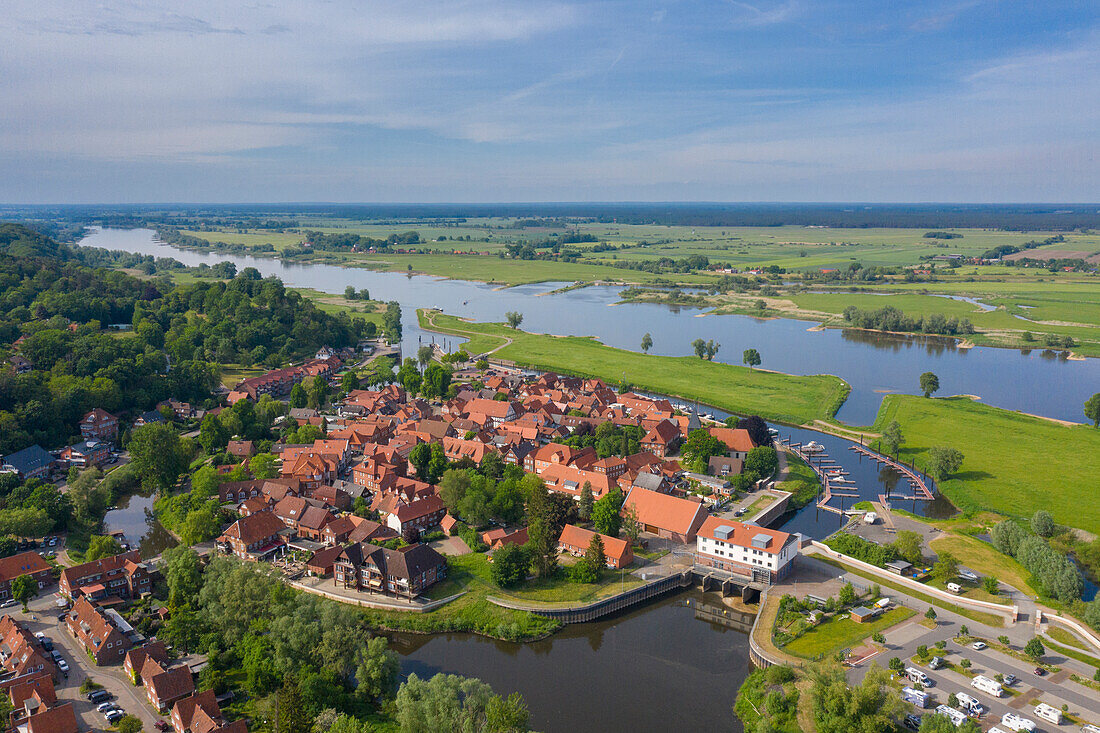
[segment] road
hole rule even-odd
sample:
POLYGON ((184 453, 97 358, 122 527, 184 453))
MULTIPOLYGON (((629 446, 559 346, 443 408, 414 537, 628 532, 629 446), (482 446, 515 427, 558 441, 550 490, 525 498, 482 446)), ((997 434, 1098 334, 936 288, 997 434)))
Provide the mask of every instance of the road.
POLYGON ((12 609, 14 618, 25 623, 32 632, 43 632, 51 639, 70 667, 68 678, 62 677, 57 687, 58 700, 73 702, 76 714, 83 728, 100 731, 108 730, 105 720, 78 690, 86 677, 91 677, 115 696, 114 702, 128 713, 137 716, 142 722, 147 733, 155 731, 154 724, 159 718, 148 703, 143 688, 133 686, 127 678, 122 666, 96 667, 80 645, 57 619, 58 611, 54 604, 56 597, 53 593, 36 599, 29 604, 30 613, 24 614, 17 608, 12 609))

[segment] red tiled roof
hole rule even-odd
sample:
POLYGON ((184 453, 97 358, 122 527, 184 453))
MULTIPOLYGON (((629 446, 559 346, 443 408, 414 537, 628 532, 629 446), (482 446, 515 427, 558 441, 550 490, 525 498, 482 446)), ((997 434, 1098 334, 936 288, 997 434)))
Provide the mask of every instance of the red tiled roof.
POLYGON ((715 530, 719 527, 730 527, 733 531, 728 538, 721 538, 721 541, 749 549, 756 549, 769 554, 778 554, 792 537, 789 533, 718 517, 710 516, 703 523, 697 534, 712 539, 718 539, 715 534, 715 530), (752 544, 752 540, 759 535, 765 535, 770 539, 767 547, 756 547, 752 544))
POLYGON ((623 509, 633 507, 641 524, 647 524, 681 534, 689 534, 701 514, 705 512, 703 506, 699 503, 677 498, 669 495, 635 487, 631 489, 624 502, 623 509))

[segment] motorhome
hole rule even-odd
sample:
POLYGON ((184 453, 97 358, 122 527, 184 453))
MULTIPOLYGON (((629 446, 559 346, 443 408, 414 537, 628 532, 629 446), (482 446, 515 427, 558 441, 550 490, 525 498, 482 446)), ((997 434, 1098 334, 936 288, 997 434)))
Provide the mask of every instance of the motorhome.
POLYGON ((864 522, 869 525, 872 525, 876 523, 878 518, 876 512, 866 512, 864 515, 864 522))
POLYGON ((1061 710, 1045 703, 1041 703, 1034 708, 1034 713, 1037 717, 1057 725, 1062 724, 1063 716, 1061 710))
POLYGON ((901 692, 902 699, 914 705, 919 708, 923 708, 927 707, 930 696, 925 692, 916 690, 910 687, 904 687, 901 692))
POLYGON ((936 714, 946 717, 950 720, 955 727, 961 727, 963 723, 967 720, 967 716, 963 713, 946 705, 939 705, 935 710, 936 714))
POLYGON ((985 711, 980 702, 975 698, 965 693, 960 692, 956 694, 956 698, 959 708, 972 717, 980 717, 985 711))
POLYGON ((1005 693, 1000 683, 993 679, 982 675, 978 675, 972 679, 971 684, 976 689, 996 697, 1000 697, 1005 693))
POLYGON ((1016 714, 1011 712, 1003 715, 1001 721, 1003 725, 1013 731, 1026 731, 1030 733, 1036 729, 1036 724, 1032 721, 1016 714))
POLYGON ((960 585, 956 583, 952 582, 946 584, 947 590, 953 593, 957 594, 961 593, 962 589, 960 585))
POLYGON ((920 669, 910 667, 905 670, 907 678, 912 681, 920 684, 926 687, 934 684, 932 680, 920 669))

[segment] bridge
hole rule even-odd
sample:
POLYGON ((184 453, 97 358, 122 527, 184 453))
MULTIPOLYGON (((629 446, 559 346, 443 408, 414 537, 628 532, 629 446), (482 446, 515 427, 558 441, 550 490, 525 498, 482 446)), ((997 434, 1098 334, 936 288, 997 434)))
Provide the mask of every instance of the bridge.
POLYGON ((898 497, 902 498, 913 498, 921 500, 934 500, 934 493, 921 475, 908 465, 871 450, 863 445, 850 445, 849 449, 862 456, 866 456, 879 463, 885 464, 902 474, 907 480, 909 485, 914 491, 915 497, 898 497))

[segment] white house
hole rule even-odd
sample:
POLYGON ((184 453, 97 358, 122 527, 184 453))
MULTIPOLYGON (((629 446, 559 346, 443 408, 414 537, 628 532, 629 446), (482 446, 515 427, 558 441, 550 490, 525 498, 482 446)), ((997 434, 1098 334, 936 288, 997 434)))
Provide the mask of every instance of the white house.
POLYGON ((696 563, 741 575, 751 576, 754 580, 770 584, 785 577, 789 572, 793 561, 799 552, 799 545, 796 535, 718 517, 712 516, 706 518, 699 530, 696 539, 696 563))

